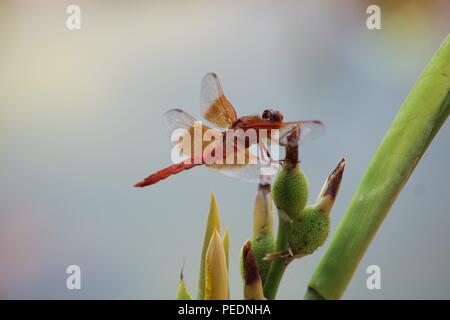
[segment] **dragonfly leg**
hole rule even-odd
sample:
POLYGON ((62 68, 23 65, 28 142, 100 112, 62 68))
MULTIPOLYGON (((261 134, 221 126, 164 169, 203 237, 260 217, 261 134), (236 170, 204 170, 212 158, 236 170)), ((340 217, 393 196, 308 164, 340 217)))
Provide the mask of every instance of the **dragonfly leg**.
POLYGON ((264 153, 267 157, 269 164, 273 163, 280 164, 282 163, 282 160, 274 160, 271 155, 268 149, 266 144, 262 142, 259 143, 260 147, 262 156, 264 153))

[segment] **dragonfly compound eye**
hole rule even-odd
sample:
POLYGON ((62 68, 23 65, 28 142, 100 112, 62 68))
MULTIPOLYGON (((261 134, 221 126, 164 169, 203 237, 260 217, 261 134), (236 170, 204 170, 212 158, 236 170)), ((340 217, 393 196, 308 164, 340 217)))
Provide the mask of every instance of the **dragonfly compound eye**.
POLYGON ((283 115, 278 111, 273 111, 272 113, 271 120, 274 121, 279 122, 283 121, 283 115))
POLYGON ((263 119, 267 120, 271 119, 272 115, 272 111, 269 109, 265 110, 264 109, 262 116, 263 119))

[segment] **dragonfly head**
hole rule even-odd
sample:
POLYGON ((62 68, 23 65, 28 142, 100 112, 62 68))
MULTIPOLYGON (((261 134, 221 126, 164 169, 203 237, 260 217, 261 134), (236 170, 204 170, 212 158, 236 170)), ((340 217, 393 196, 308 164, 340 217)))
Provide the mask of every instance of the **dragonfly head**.
POLYGON ((277 110, 271 109, 267 109, 263 111, 262 115, 262 119, 277 122, 282 122, 283 120, 283 115, 277 110))

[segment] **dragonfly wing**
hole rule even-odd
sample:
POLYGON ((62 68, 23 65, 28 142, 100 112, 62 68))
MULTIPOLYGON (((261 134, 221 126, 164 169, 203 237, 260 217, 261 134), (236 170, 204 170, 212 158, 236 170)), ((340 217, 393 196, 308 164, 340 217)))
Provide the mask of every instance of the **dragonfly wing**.
POLYGON ((282 146, 288 145, 288 138, 290 134, 294 132, 298 127, 299 135, 297 141, 300 140, 302 143, 306 141, 312 140, 323 134, 325 128, 322 122, 318 120, 309 120, 305 121, 286 122, 279 130, 279 134, 272 137, 272 142, 276 143, 282 146))
POLYGON ((323 123, 321 121, 317 120, 308 120, 306 121, 300 121, 296 122, 300 125, 300 139, 302 142, 316 139, 316 138, 321 136, 324 132, 325 131, 325 127, 323 123))
POLYGON ((197 121, 187 113, 180 109, 173 109, 166 112, 163 117, 164 125, 168 134, 169 134, 171 143, 177 147, 182 157, 190 157, 194 155, 195 149, 195 145, 194 143, 195 139, 201 139, 202 143, 202 151, 212 142, 203 139, 206 131, 209 131, 209 136, 221 137, 223 133, 219 130, 211 128, 197 121))
POLYGON ((276 162, 269 162, 266 156, 261 160, 261 153, 267 151, 259 146, 259 155, 258 153, 258 145, 253 148, 242 150, 245 155, 245 163, 241 163, 237 162, 233 155, 229 155, 224 162, 224 164, 215 164, 208 167, 210 167, 217 170, 227 176, 251 183, 259 183, 261 179, 261 176, 266 176, 266 178, 274 175, 280 170, 280 164, 276 162), (249 150, 255 148, 256 150, 249 150))
POLYGON ((208 73, 203 78, 201 86, 201 113, 204 119, 205 119, 221 128, 230 128, 237 117, 235 110, 223 93, 221 84, 216 74, 212 73, 208 73))
POLYGON ((171 109, 164 113, 163 118, 163 123, 165 128, 168 135, 171 136, 175 130, 182 129, 188 129, 194 126, 194 122, 197 121, 192 116, 180 109, 171 109))

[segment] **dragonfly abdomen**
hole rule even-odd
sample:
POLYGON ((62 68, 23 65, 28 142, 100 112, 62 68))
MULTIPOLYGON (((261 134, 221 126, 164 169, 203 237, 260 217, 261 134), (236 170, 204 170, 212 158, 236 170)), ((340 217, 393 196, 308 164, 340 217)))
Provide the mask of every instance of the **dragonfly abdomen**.
POLYGON ((191 161, 186 161, 172 165, 160 170, 153 174, 145 178, 133 186, 137 187, 145 187, 156 183, 169 177, 173 175, 192 168, 196 166, 204 164, 204 162, 195 163, 192 158, 191 161))

